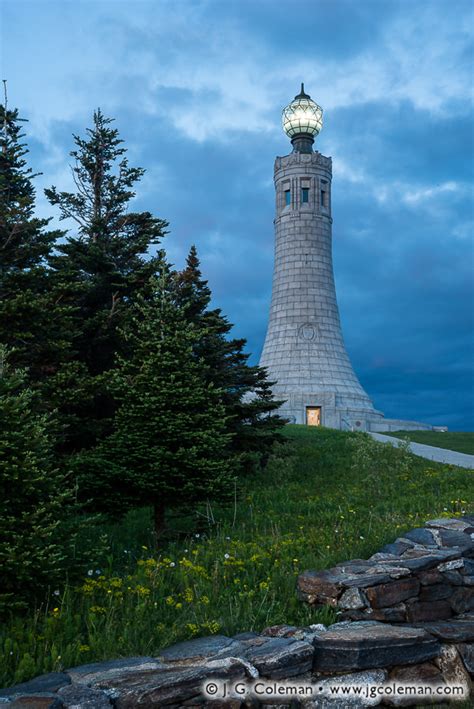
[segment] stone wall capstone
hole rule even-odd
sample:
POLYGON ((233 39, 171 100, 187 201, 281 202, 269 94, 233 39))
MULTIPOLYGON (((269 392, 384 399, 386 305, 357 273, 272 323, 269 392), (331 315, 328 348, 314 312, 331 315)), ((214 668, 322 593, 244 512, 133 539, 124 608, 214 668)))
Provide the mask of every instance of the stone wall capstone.
POLYGON ((474 567, 474 518, 439 519, 427 522, 426 527, 412 530, 366 560, 359 559, 343 562, 328 570, 304 573, 299 576, 297 585, 300 598, 310 604, 317 606, 330 605, 339 611, 342 619, 357 620, 373 620, 398 623, 408 622, 415 623, 445 620, 457 615, 474 610, 474 587, 473 583, 474 567))

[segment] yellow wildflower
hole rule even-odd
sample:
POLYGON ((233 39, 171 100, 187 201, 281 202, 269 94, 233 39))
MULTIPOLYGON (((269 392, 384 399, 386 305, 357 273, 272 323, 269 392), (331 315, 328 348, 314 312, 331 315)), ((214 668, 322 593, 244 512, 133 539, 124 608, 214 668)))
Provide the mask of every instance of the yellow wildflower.
POLYGON ((208 621, 202 624, 201 623, 201 628, 208 631, 212 634, 216 634, 220 629, 221 628, 220 624, 216 621, 208 621))
POLYGON ((136 592, 141 596, 146 596, 150 595, 151 592, 150 589, 145 587, 141 585, 137 585, 135 589, 136 592))

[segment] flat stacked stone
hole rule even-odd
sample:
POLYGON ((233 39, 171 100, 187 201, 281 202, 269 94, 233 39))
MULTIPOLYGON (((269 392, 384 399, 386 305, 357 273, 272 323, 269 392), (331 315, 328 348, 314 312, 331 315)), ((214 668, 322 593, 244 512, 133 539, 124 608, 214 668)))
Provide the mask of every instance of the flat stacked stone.
POLYGON ((314 640, 314 669, 323 672, 334 672, 369 669, 374 667, 383 668, 395 665, 406 665, 419 663, 439 656, 440 643, 431 635, 422 629, 407 627, 398 627, 388 626, 383 623, 362 621, 339 627, 333 626, 314 640))
POLYGON ((454 616, 474 610, 474 518, 467 517, 460 519, 442 519, 429 521, 424 528, 412 530, 368 559, 344 562, 329 570, 305 572, 299 576, 297 585, 300 598, 309 604, 317 606, 329 605, 340 611, 342 619, 359 620, 368 619, 396 623, 408 622, 415 623, 446 620, 454 616))

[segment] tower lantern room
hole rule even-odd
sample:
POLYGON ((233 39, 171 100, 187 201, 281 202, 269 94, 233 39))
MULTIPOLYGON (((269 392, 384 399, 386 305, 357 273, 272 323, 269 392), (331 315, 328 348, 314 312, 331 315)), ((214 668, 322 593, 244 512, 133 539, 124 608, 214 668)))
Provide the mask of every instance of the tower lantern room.
POLYGON ((315 102, 311 98, 304 90, 304 85, 302 82, 300 93, 295 96, 294 100, 283 109, 282 114, 282 125, 285 132, 291 140, 295 152, 307 153, 311 153, 314 140, 321 130, 323 123, 323 109, 315 102))

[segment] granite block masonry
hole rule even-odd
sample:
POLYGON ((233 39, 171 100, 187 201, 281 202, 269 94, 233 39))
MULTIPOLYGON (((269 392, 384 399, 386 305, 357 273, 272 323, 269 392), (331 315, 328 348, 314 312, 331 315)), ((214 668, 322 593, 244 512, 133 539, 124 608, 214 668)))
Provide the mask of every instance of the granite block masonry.
POLYGON ((332 211, 331 207, 332 161, 311 147, 322 126, 322 109, 305 93, 303 84, 301 92, 283 111, 283 127, 293 144, 293 153, 275 160, 274 180, 276 195, 275 234, 275 255, 271 307, 266 337, 259 365, 267 369, 275 398, 284 401, 279 413, 293 423, 320 425, 341 429, 385 431, 399 429, 432 429, 430 425, 399 420, 393 425, 373 405, 354 372, 344 344, 336 296, 332 257, 332 211))

